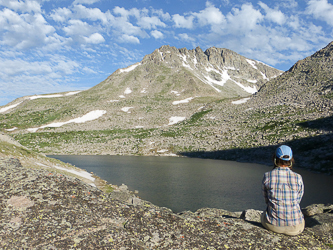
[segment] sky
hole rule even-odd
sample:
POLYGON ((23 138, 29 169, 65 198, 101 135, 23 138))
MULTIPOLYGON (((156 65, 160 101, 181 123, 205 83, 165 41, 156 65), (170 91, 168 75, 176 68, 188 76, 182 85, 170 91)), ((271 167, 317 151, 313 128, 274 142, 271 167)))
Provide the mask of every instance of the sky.
POLYGON ((0 107, 22 96, 89 89, 104 80, 115 71, 141 61, 143 57, 164 45, 168 45, 180 48, 194 49, 199 46, 204 51, 210 47, 228 48, 248 58, 263 62, 275 68, 286 71, 299 60, 311 55, 333 41, 333 0, 263 0, 259 1, 245 0, 128 0, 0 0, 0 107))

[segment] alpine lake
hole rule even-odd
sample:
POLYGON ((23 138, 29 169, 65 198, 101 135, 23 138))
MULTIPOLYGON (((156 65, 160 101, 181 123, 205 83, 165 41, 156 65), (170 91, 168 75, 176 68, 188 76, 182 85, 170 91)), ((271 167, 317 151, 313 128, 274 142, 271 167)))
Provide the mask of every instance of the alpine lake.
MULTIPOLYGON (((100 155, 96 156, 80 155, 47 155, 93 173, 111 184, 119 185, 126 184, 131 191, 139 190, 138 196, 142 199, 149 201, 158 206, 170 208, 176 213, 188 210, 193 211, 206 207, 224 209, 230 211, 242 211, 248 209, 265 210, 265 205, 261 190, 261 182, 264 173, 271 170, 273 166, 220 160, 201 159, 195 158, 143 156, 120 156, 100 155)), ((315 173, 304 169, 295 168, 292 170, 302 175, 305 188, 305 192, 301 204, 302 209, 311 204, 333 204, 333 176, 315 173)))

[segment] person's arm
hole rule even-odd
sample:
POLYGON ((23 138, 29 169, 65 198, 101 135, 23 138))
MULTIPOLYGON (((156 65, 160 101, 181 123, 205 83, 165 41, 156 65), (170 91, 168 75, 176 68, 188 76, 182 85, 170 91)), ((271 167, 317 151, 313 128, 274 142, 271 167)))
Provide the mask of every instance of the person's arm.
POLYGON ((300 203, 302 198, 304 194, 304 186, 303 181, 301 176, 298 182, 299 184, 298 199, 298 203, 300 203))
POLYGON ((268 204, 268 202, 267 189, 265 183, 266 185, 266 179, 264 175, 262 182, 262 188, 261 186, 262 190, 262 193, 264 197, 265 203, 268 204))

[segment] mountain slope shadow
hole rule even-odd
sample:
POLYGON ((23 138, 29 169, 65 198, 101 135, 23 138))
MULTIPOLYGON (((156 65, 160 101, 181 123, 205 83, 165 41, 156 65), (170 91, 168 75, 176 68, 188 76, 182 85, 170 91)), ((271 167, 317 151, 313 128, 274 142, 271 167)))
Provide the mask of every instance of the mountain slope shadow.
MULTIPOLYGON (((294 153, 294 157, 296 162, 295 166, 330 174, 333 174, 333 134, 326 134, 317 136, 287 141, 281 144, 249 148, 228 149, 224 150, 212 151, 179 152, 178 155, 189 157, 198 158, 217 159, 262 164, 272 165, 272 158, 275 151, 278 146, 284 144, 291 147, 294 153)), ((321 126, 320 122, 318 120, 318 126, 321 126)))
POLYGON ((329 117, 321 118, 316 120, 299 123, 297 124, 300 126, 312 129, 315 129, 329 131, 333 131, 333 116, 331 116, 329 117))

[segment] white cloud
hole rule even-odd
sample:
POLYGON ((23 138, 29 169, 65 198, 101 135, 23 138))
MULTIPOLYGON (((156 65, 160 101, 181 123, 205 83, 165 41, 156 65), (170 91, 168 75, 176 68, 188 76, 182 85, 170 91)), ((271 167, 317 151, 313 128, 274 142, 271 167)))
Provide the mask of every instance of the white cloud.
POLYGON ((93 4, 100 1, 101 0, 76 0, 72 3, 75 4, 93 4))
POLYGON ((125 34, 123 35, 119 38, 119 40, 120 42, 125 43, 140 44, 140 40, 137 37, 125 34))
POLYGON ((41 12, 41 8, 40 4, 36 1, 24 1, 6 0, 2 0, 0 1, 0 5, 4 6, 15 11, 20 11, 24 13, 35 12, 35 13, 39 13, 41 12))
POLYGON ((90 35, 93 31, 93 27, 86 22, 84 22, 80 20, 71 20, 68 22, 69 24, 70 25, 63 28, 67 35, 71 36, 90 35))
MULTIPOLYGON (((126 9, 122 7, 116 6, 113 10, 114 13, 126 18, 127 19, 131 16, 133 16, 137 18, 138 20, 140 17, 140 10, 136 8, 133 8, 129 10, 126 10, 126 9)), ((142 11, 146 13, 147 11, 146 9, 142 9, 142 11)))
MULTIPOLYGON (((52 93, 73 90, 73 87, 71 83, 75 79, 70 77, 70 75, 81 70, 80 64, 64 56, 53 55, 41 61, 31 61, 27 59, 12 59, 0 58, 0 91, 4 96, 8 96, 12 98, 17 98, 19 96, 34 95, 32 94, 52 93)), ((4 100, 1 97, 0 100, 4 100)))
POLYGON ((63 7, 65 8, 60 8, 53 10, 50 16, 54 21, 59 22, 63 22, 67 21, 72 14, 72 11, 70 9, 63 7))
POLYGON ((286 16, 279 10, 269 8, 266 4, 260 1, 258 4, 265 10, 266 14, 267 15, 265 16, 268 20, 276 23, 280 25, 283 25, 286 21, 286 16))
POLYGON ((179 34, 178 36, 180 39, 181 40, 187 42, 194 42, 195 40, 195 39, 191 37, 187 34, 185 33, 181 33, 183 34, 179 34))
POLYGON ((52 68, 53 68, 52 72, 56 72, 60 74, 66 75, 70 75, 74 73, 78 70, 80 66, 78 62, 72 60, 64 56, 52 56, 50 60, 52 64, 52 68))
POLYGON ((287 21, 287 25, 293 29, 293 30, 297 30, 300 26, 301 25, 300 23, 299 16, 295 15, 291 15, 289 18, 288 23, 287 21))
POLYGON ((75 13, 76 18, 81 19, 88 19, 94 21, 100 20, 103 24, 107 24, 109 20, 108 21, 108 16, 112 15, 108 12, 106 13, 103 13, 100 9, 96 8, 88 8, 82 5, 75 5, 73 9, 75 13))
POLYGON ((19 14, 8 9, 3 9, 5 10, 0 11, 0 37, 2 35, 0 42, 0 45, 5 45, 19 49, 23 50, 43 45, 50 40, 47 40, 48 36, 54 35, 55 29, 50 25, 48 25, 46 21, 42 15, 38 13, 36 14, 19 14))
POLYGON ((64 27, 63 26, 63 30, 73 41, 82 45, 87 44, 97 44, 102 43, 105 41, 104 37, 100 33, 95 31, 100 29, 99 27, 93 26, 86 22, 84 22, 80 20, 69 20, 68 22, 68 26, 64 27))
POLYGON ((166 24, 159 20, 159 18, 155 16, 151 17, 146 16, 144 17, 140 17, 140 19, 138 21, 138 25, 143 28, 146 29, 155 29, 157 26, 166 27, 166 24))
POLYGON ((296 9, 294 8, 298 7, 298 2, 295 0, 280 0, 279 3, 280 6, 284 8, 287 8, 288 10, 292 9, 296 9))
POLYGON ((52 70, 50 66, 47 62, 31 62, 25 61, 21 59, 11 60, 1 59, 0 62, 1 73, 0 74, 1 78, 11 77, 16 75, 23 74, 35 75, 36 74, 48 74, 52 72, 52 70))
POLYGON ((156 39, 163 39, 164 37, 163 33, 157 30, 152 30, 150 34, 156 39))
POLYGON ((171 17, 169 13, 164 13, 163 10, 158 10, 152 9, 151 12, 152 10, 152 14, 156 15, 155 14, 163 19, 163 20, 168 21, 172 18, 171 17))
POLYGON ((183 16, 178 14, 173 14, 172 19, 176 28, 182 28, 193 29, 197 23, 200 26, 212 25, 211 26, 221 25, 225 22, 225 18, 221 11, 213 5, 208 1, 206 3, 206 8, 198 13, 190 13, 183 16))
POLYGON ((329 1, 326 0, 311 0, 307 2, 308 6, 306 10, 308 14, 311 14, 316 18, 320 20, 324 21, 331 26, 333 26, 333 5, 327 2, 329 1))
POLYGON ((253 8, 252 4, 242 4, 241 9, 235 8, 232 9, 232 12, 228 13, 226 17, 228 22, 228 29, 230 33, 236 34, 240 32, 245 32, 247 33, 252 30, 256 29, 259 22, 263 20, 263 16, 260 12, 260 11, 253 8))
POLYGON ((184 28, 191 29, 193 28, 193 24, 194 16, 191 16, 185 17, 178 14, 176 14, 172 16, 172 18, 175 24, 175 27, 180 28, 184 28))
POLYGON ((104 37, 100 34, 99 33, 95 33, 93 34, 88 37, 86 37, 84 38, 87 43, 97 44, 105 42, 105 41, 104 37))
POLYGON ((214 6, 209 2, 206 3, 206 8, 198 13, 193 14, 198 20, 199 25, 205 26, 206 25, 219 25, 226 21, 224 16, 219 9, 214 6))
POLYGON ((113 25, 114 30, 112 31, 117 33, 119 30, 119 32, 129 36, 136 36, 143 37, 148 37, 147 33, 137 26, 135 26, 129 22, 126 21, 122 18, 116 18, 116 19, 113 25))

